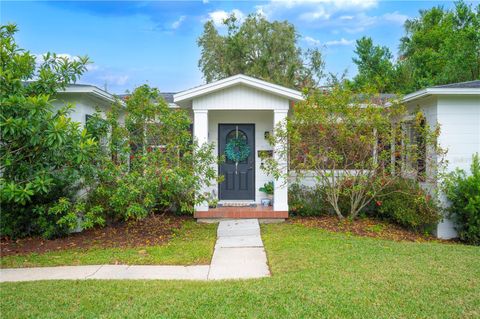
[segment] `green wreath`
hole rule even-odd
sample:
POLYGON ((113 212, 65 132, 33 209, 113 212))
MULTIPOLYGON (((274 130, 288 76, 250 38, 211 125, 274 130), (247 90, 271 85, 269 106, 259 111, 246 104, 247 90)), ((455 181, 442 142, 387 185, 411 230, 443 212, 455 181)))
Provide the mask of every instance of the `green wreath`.
POLYGON ((241 162, 248 158, 250 154, 250 148, 247 144, 244 139, 238 138, 232 138, 227 144, 225 148, 225 154, 227 158, 228 159, 235 162, 241 162))

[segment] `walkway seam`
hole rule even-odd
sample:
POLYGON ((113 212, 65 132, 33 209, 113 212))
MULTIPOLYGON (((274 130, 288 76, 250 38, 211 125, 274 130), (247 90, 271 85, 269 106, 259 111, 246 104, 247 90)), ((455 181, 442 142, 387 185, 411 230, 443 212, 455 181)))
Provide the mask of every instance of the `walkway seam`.
POLYGON ((89 277, 91 277, 95 275, 100 269, 104 267, 104 265, 100 265, 97 270, 95 270, 92 274, 85 276, 85 280, 89 279, 89 277))

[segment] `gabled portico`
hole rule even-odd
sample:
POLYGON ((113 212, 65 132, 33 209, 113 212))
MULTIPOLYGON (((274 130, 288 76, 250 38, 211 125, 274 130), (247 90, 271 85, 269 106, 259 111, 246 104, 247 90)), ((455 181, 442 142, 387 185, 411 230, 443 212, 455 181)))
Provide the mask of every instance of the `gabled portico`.
POLYGON ((232 141, 240 143, 245 150, 237 160, 228 157, 218 168, 219 175, 223 175, 225 179, 218 187, 209 188, 204 191, 218 197, 221 202, 235 201, 248 202, 258 207, 247 210, 251 207, 220 209, 209 209, 207 202, 196 207, 195 217, 200 218, 216 217, 259 218, 284 218, 288 216, 288 184, 282 179, 275 180, 261 169, 262 160, 258 154, 263 151, 270 152, 275 156, 275 148, 283 146, 277 145, 272 148, 267 141, 268 134, 272 134, 275 126, 285 120, 288 115, 290 104, 303 99, 301 92, 243 75, 237 75, 222 80, 197 87, 175 94, 174 102, 181 107, 191 109, 193 120, 193 135, 199 143, 213 143, 215 147, 215 152, 220 156, 227 154, 232 141), (266 196, 258 189, 270 181, 274 181, 274 196, 273 207, 261 208, 261 199, 266 196))

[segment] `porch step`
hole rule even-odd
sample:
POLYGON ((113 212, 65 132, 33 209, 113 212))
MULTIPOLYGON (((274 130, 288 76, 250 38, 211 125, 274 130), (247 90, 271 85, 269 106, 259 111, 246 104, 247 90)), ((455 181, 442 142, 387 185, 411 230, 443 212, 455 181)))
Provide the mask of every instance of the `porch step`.
POLYGON ((207 211, 196 211, 193 216, 198 219, 213 219, 230 218, 243 219, 247 218, 270 219, 283 219, 288 218, 288 211, 273 211, 272 207, 264 207, 260 205, 256 207, 221 207, 210 209, 207 211))

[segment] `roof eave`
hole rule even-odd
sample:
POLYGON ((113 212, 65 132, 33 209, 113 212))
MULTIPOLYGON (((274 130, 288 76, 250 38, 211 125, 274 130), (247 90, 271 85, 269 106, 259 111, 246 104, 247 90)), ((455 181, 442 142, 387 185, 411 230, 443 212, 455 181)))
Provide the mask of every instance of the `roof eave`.
POLYGON ((237 75, 231 77, 184 91, 174 94, 174 103, 182 105, 188 106, 190 100, 207 94, 239 84, 254 88, 276 95, 280 96, 293 101, 299 101, 304 100, 301 92, 264 81, 243 75, 237 75))
POLYGON ((87 94, 104 101, 109 103, 113 103, 118 100, 122 106, 126 106, 125 105, 124 101, 115 98, 115 96, 98 88, 94 86, 84 86, 80 87, 67 87, 63 90, 56 93, 58 94, 67 93, 74 93, 72 94, 80 93, 87 94))
POLYGON ((403 97, 402 102, 409 102, 414 100, 432 95, 480 95, 480 88, 427 88, 407 95, 403 97))

